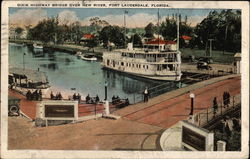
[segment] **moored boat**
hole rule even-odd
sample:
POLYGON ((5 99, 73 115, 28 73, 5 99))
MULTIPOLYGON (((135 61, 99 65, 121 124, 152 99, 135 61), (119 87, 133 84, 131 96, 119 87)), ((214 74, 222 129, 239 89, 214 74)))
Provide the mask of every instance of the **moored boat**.
POLYGON ((33 45, 34 49, 43 49, 43 46, 40 44, 34 43, 33 45))
POLYGON ((96 57, 92 54, 83 54, 85 55, 81 55, 81 59, 88 61, 97 61, 97 57, 96 57))

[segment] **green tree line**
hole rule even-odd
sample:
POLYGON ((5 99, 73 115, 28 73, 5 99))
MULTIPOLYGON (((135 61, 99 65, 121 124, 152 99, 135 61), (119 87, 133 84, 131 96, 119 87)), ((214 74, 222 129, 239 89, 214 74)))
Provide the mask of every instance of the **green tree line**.
MULTIPOLYGON (((188 18, 186 15, 183 19, 179 14, 179 33, 180 37, 184 35, 189 36, 192 38, 189 44, 185 43, 183 39, 180 38, 180 48, 186 47, 204 49, 208 49, 209 45, 209 39, 213 39, 213 49, 218 50, 234 52, 241 50, 241 12, 238 10, 223 10, 221 11, 211 11, 206 18, 205 18, 198 24, 194 27, 191 27, 188 23, 188 18)), ((176 40, 177 36, 177 14, 169 16, 163 21, 157 25, 150 23, 144 28, 144 34, 133 33, 130 37, 126 36, 129 29, 117 26, 110 25, 106 20, 102 20, 98 17, 94 17, 90 19, 90 31, 95 34, 95 39, 91 42, 87 44, 89 47, 93 47, 101 43, 106 46, 110 43, 114 43, 118 47, 124 47, 129 42, 133 42, 137 46, 142 46, 142 37, 153 38, 154 34, 160 34, 166 40, 176 40)), ((34 27, 28 29, 28 39, 39 40, 45 43, 51 42, 56 43, 73 42, 78 45, 84 33, 87 33, 86 26, 81 26, 80 22, 75 22, 68 25, 59 24, 58 16, 53 18, 48 18, 41 21, 34 27)), ((19 32, 20 29, 16 31, 19 32)))

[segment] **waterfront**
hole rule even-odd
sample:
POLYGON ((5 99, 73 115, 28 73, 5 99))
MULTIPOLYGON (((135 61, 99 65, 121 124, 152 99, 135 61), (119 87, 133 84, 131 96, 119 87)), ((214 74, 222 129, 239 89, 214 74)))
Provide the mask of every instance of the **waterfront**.
MULTIPOLYGON (((113 95, 118 96, 122 98, 128 98, 133 103, 142 100, 142 92, 146 87, 151 88, 164 84, 163 82, 141 79, 134 78, 126 75, 111 71, 101 69, 101 62, 92 62, 84 61, 80 59, 73 55, 63 52, 48 50, 41 51, 39 50, 35 50, 31 47, 25 45, 10 43, 9 46, 9 66, 14 67, 34 69, 38 69, 46 73, 51 86, 51 88, 54 92, 61 91, 65 99, 69 95, 71 95, 76 92, 81 94, 83 97, 90 93, 90 96, 94 96, 98 95, 102 99, 104 99, 104 85, 106 80, 108 84, 108 98, 111 99, 113 95)), ((169 89, 164 89, 164 93, 177 87, 174 86, 169 89)), ((168 84, 173 84, 173 82, 164 82, 164 83, 168 84)))

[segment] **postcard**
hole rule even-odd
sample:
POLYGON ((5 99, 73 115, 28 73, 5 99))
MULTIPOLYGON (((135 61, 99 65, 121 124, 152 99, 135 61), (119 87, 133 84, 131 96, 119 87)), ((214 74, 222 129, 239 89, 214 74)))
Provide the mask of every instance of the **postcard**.
POLYGON ((2 5, 1 64, 1 158, 247 158, 249 154, 249 43, 249 3, 242 1, 186 1, 86 1, 3 1, 2 5))

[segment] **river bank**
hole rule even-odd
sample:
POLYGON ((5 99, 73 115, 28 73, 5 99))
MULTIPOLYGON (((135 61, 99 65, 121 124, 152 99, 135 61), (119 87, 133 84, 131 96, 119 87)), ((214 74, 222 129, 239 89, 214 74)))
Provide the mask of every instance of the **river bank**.
MULTIPOLYGON (((72 54, 76 54, 78 52, 89 53, 93 53, 98 59, 102 59, 102 53, 107 50, 106 49, 99 47, 95 47, 94 50, 83 46, 70 43, 68 44, 43 44, 44 49, 52 49, 56 51, 61 51, 66 52, 72 54)), ((30 40, 20 39, 9 39, 9 42, 12 43, 22 44, 33 45, 35 43, 42 43, 39 41, 30 40)))

